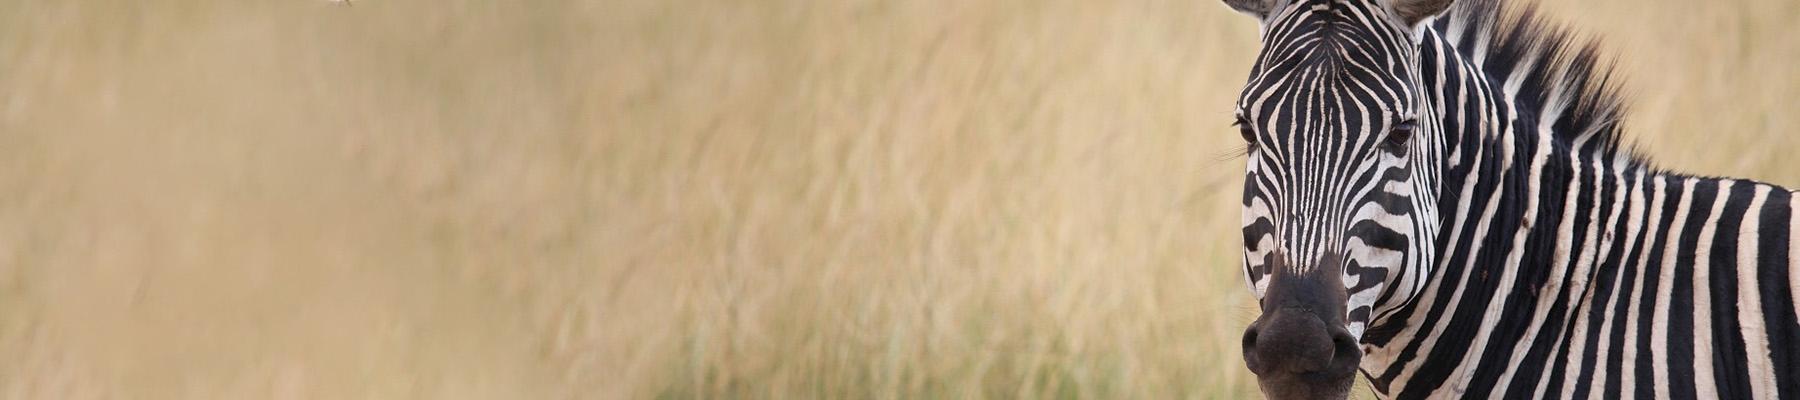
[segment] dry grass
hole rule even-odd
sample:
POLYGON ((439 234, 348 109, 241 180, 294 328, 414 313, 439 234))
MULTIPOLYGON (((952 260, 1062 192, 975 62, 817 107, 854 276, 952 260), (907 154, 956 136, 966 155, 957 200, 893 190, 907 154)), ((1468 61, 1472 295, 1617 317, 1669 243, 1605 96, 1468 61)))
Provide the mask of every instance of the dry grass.
MULTIPOLYGON (((1237 336, 1254 312, 1235 268, 1238 172, 1227 116, 1256 41, 1254 24, 1211 1, 611 1, 594 3, 362 0, 347 6, 320 1, 85 2, 18 0, 0 6, 0 206, 0 398, 960 398, 964 397, 1237 398, 1255 393, 1237 353, 1237 336)), ((1800 148, 1800 83, 1791 66, 1800 59, 1800 4, 1779 0, 1722 2, 1608 0, 1551 4, 1552 13, 1612 39, 1641 99, 1634 125, 1647 151, 1679 169, 1800 184, 1800 165, 1786 153, 1800 148)))

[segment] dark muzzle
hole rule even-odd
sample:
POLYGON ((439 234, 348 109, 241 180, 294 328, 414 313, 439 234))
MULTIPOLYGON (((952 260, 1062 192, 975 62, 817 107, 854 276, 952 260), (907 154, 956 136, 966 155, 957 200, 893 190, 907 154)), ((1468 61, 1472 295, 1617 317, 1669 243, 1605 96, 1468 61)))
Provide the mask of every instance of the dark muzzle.
POLYGON ((1360 352, 1350 334, 1341 327, 1328 326, 1324 321, 1309 310, 1300 308, 1284 308, 1265 315, 1249 327, 1244 336, 1244 356, 1250 370, 1260 376, 1276 373, 1296 374, 1341 372, 1345 368, 1353 370, 1360 357, 1360 352))
POLYGON ((1362 354, 1356 340, 1345 328, 1344 311, 1347 298, 1335 257, 1326 257, 1320 268, 1296 275, 1275 263, 1270 284, 1262 300, 1263 314, 1246 330, 1243 340, 1243 355, 1249 369, 1257 375, 1264 394, 1272 399, 1342 399, 1347 397, 1362 354))

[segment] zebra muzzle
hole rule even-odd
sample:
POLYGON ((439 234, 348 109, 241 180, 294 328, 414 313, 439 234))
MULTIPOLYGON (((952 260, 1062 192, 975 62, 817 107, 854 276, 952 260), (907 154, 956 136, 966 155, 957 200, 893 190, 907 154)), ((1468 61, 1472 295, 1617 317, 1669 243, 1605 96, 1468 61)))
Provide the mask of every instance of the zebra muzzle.
POLYGON ((1293 270, 1284 267, 1282 257, 1272 257, 1270 284, 1262 300, 1263 314, 1246 329, 1243 339, 1243 355, 1247 367, 1257 375, 1259 383, 1270 398, 1342 398, 1347 394, 1362 355, 1356 339, 1346 328, 1344 311, 1347 298, 1340 274, 1339 257, 1327 254, 1313 269, 1293 270))
POLYGON ((1353 337, 1343 328, 1329 326, 1307 309, 1289 308, 1267 314, 1247 329, 1243 339, 1245 360, 1250 370, 1258 375, 1289 373, 1293 374, 1342 372, 1354 369, 1361 354, 1353 337))

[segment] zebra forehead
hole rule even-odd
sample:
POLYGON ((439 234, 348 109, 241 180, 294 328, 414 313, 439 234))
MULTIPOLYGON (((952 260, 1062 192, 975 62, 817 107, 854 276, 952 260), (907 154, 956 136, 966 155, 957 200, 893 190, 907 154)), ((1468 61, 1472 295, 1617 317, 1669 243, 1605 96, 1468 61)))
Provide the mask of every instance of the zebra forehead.
POLYGON ((1349 33, 1333 29, 1284 39, 1272 37, 1255 64, 1243 94, 1244 106, 1256 106, 1250 101, 1262 98, 1300 98, 1324 96, 1378 103, 1401 100, 1397 94, 1403 92, 1409 75, 1406 66, 1411 53, 1398 47, 1399 39, 1388 41, 1373 39, 1367 33, 1349 33))
POLYGON ((1366 57, 1407 52, 1407 44, 1412 42, 1409 28, 1395 19, 1380 5, 1360 0, 1307 0, 1295 3, 1270 20, 1264 31, 1264 50, 1257 63, 1261 65, 1277 65, 1289 62, 1338 64, 1346 57, 1362 56, 1366 57))
POLYGON ((1378 28, 1384 30, 1405 30, 1405 24, 1394 18, 1388 8, 1376 0, 1298 0, 1290 3, 1286 9, 1276 15, 1271 21, 1272 26, 1299 21, 1313 23, 1326 23, 1329 27, 1340 28, 1378 28))

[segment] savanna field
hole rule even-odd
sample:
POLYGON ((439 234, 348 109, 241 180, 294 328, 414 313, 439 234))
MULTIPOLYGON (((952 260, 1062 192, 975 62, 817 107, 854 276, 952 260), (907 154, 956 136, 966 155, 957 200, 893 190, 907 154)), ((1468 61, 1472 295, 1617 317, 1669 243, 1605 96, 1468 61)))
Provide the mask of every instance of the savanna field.
MULTIPOLYGON (((488 1, 454 0, 68 1, 0 0, 0 399, 1251 398, 1257 390, 1241 359, 1238 339, 1256 311, 1238 266, 1242 158, 1230 111, 1258 45, 1256 23, 1212 0, 1050 1, 488 1)), ((1544 0, 1547 13, 1607 41, 1633 96, 1632 139, 1665 168, 1800 185, 1800 1, 1544 0)))

